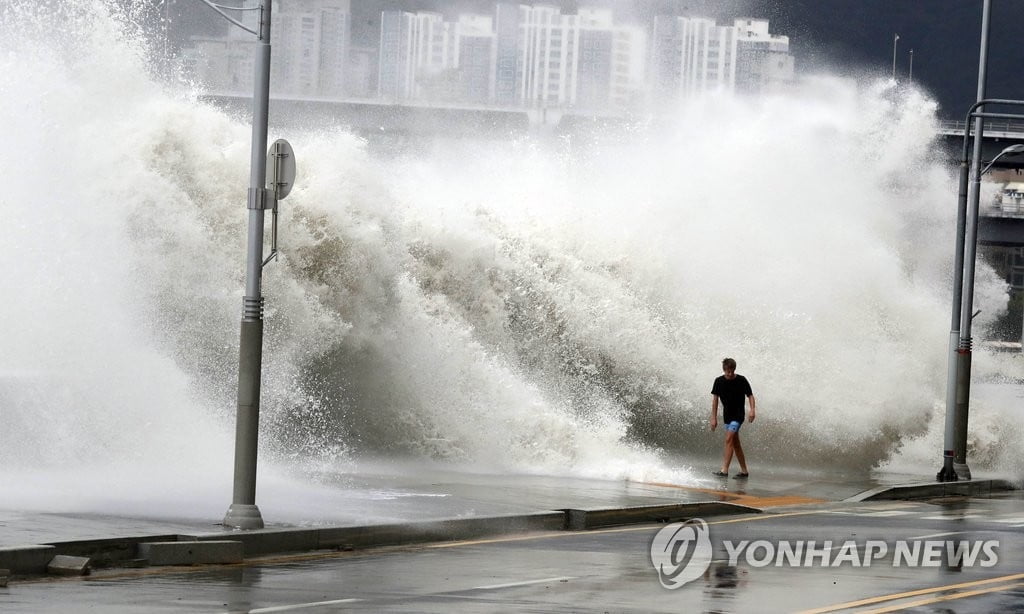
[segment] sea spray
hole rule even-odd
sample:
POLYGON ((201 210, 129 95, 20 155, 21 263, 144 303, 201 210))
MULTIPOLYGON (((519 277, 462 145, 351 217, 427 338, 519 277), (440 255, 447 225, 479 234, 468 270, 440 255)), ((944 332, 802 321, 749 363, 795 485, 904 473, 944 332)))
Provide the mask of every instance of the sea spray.
MULTIPOLYGON (((336 474, 369 457, 435 459, 484 471, 548 473, 691 483, 699 473, 677 466, 716 452, 721 439, 706 432, 710 384, 724 356, 736 357, 759 397, 759 417, 744 444, 758 462, 862 469, 930 445, 942 414, 955 204, 951 167, 935 151, 935 105, 924 93, 880 81, 861 84, 823 76, 795 91, 752 100, 715 96, 685 103, 657 130, 551 138, 515 137, 505 141, 440 139, 412 154, 375 158, 364 141, 340 129, 287 134, 300 159, 296 188, 282 206, 281 259, 265 268, 266 319, 261 466, 275 492, 300 497, 314 487, 279 475, 283 466, 336 474)), ((0 156, 6 176, 0 211, 10 232, 0 321, 4 322, 2 476, 9 505, 106 510, 134 500, 140 509, 222 513, 229 482, 249 151, 248 126, 203 103, 187 88, 151 78, 133 22, 100 2, 63 3, 99 35, 71 36, 68 30, 38 27, 41 14, 16 1, 3 12, 5 31, 21 33, 1 40, 0 124, 10 144, 0 156)), ((1001 405, 980 406, 979 457, 997 468, 1021 437, 1016 431, 996 428, 1001 405)), ((983 265, 978 277, 979 331, 1006 306, 1006 285, 983 265)), ((979 376, 996 369, 979 353, 979 376)))

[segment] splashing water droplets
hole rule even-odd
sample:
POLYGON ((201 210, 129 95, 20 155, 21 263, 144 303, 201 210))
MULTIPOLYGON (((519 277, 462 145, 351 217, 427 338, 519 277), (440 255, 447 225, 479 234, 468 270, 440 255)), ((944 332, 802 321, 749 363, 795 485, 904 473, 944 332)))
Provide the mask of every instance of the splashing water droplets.
MULTIPOLYGON (((820 77, 795 93, 750 100, 711 97, 683 105, 667 129, 591 142, 438 140, 427 155, 374 159, 361 139, 340 131, 288 134, 300 161, 295 189, 281 208, 281 258, 264 271, 267 302, 262 429, 263 459, 273 464, 331 471, 365 455, 440 459, 495 471, 556 473, 596 477, 693 481, 670 457, 700 458, 720 445, 706 431, 710 384, 724 355, 734 356, 755 387, 761 410, 748 450, 763 461, 868 466, 884 461, 917 435, 932 445, 937 399, 942 398, 955 192, 949 170, 934 153, 935 104, 920 93, 820 77)), ((6 349, 0 361, 2 479, 16 484, 32 471, 51 471, 66 490, 58 495, 7 488, 16 504, 50 505, 67 494, 69 476, 114 465, 132 469, 106 491, 167 500, 199 488, 217 514, 230 468, 248 167, 249 128, 146 74, 146 46, 129 19, 100 2, 58 2, 86 35, 63 36, 34 4, 18 1, 0 10, 10 36, 0 37, 1 131, 16 144, 0 154, 6 172, 0 212, 12 232, 1 280, 10 291, 0 307, 6 349), (61 463, 84 457, 90 460, 73 471, 61 463)), ((984 319, 1005 308, 1006 289, 984 268, 978 277, 984 319)), ((1009 448, 1019 434, 987 430, 979 445, 1009 448)), ((103 507, 82 494, 81 506, 103 507)))

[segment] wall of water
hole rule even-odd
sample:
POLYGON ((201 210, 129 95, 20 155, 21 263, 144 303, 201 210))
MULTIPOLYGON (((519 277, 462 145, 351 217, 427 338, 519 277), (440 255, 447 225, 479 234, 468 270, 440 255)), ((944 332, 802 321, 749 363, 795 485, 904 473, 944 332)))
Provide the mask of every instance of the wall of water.
MULTIPOLYGON (((573 138, 444 141, 405 156, 373 157, 364 141, 340 129, 287 134, 300 161, 296 187, 282 206, 282 259, 268 266, 261 485, 284 493, 306 488, 293 472, 343 471, 363 458, 424 458, 490 471, 689 482, 705 472, 686 461, 716 453, 721 442, 706 431, 710 386, 724 356, 734 356, 759 397, 759 418, 744 446, 759 463, 930 471, 939 464, 956 199, 953 170, 934 143, 936 104, 921 91, 822 76, 793 91, 753 101, 716 96, 682 105, 666 130, 573 138)), ((0 7, 0 121, 4 260, 0 309, 0 488, 8 505, 44 509, 146 509, 200 499, 219 512, 229 491, 249 158, 249 125, 199 102, 185 83, 151 76, 148 41, 131 13, 99 1, 15 2, 0 7)), ((996 393, 974 403, 972 449, 982 468, 1020 472, 1012 453, 1023 441, 1009 402, 996 393)), ((978 274, 978 332, 1006 306, 1006 285, 983 265, 978 274)), ((976 353, 976 378, 1021 378, 1021 363, 976 353)))

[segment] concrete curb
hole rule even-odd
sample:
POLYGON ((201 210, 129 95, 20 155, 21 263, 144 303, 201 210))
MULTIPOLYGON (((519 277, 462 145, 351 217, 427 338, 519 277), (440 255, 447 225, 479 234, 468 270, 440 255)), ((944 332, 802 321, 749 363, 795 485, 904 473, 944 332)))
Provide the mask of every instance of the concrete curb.
POLYGON ((150 565, 158 566, 173 565, 220 564, 240 563, 243 559, 243 545, 240 541, 228 540, 210 540, 208 541, 179 541, 145 542, 138 545, 139 558, 147 560, 150 565))
POLYGON ((703 502, 612 508, 573 509, 504 516, 465 518, 390 524, 343 527, 296 528, 277 528, 247 531, 225 531, 192 535, 158 535, 58 542, 47 544, 0 548, 0 565, 15 575, 45 574, 47 563, 59 554, 91 558, 93 567, 126 567, 140 564, 183 565, 237 562, 242 557, 327 550, 352 550, 388 546, 476 539, 537 531, 573 531, 620 525, 671 521, 718 515, 760 513, 760 509, 726 502, 709 501, 703 502))
POLYGON ((704 503, 655 505, 624 508, 572 509, 566 510, 566 530, 584 530, 617 525, 652 522, 669 522, 690 518, 731 514, 754 513, 762 513, 760 509, 728 502, 708 502, 704 503))
POLYGON ((845 500, 849 502, 933 498, 956 495, 963 496, 972 496, 987 495, 997 492, 1016 490, 1018 486, 1007 480, 997 479, 948 482, 937 482, 884 486, 861 493, 845 500))

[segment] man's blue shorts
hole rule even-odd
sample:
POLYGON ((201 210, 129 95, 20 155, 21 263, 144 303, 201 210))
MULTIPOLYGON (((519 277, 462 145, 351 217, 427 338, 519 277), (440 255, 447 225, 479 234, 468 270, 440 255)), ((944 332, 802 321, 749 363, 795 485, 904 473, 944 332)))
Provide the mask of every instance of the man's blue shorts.
POLYGON ((726 424, 726 430, 729 432, 734 432, 734 433, 738 432, 740 428, 742 423, 738 421, 732 421, 726 424))

